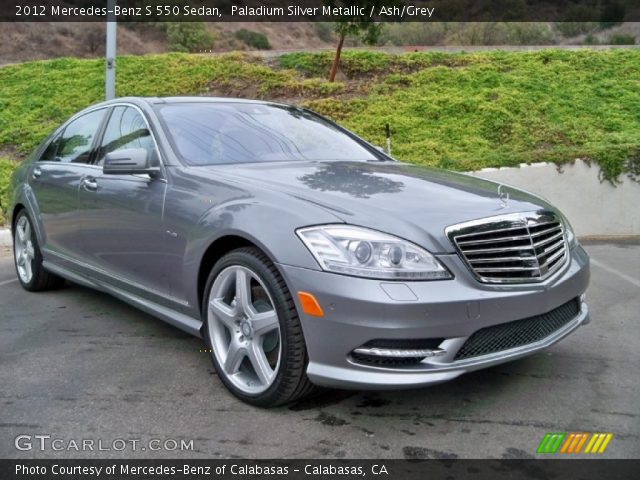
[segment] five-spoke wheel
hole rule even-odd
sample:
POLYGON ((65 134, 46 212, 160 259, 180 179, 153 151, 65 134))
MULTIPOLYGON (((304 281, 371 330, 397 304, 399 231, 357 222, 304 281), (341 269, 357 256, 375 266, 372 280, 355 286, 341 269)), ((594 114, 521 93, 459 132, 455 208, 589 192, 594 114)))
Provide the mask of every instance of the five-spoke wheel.
POLYGON ((32 231, 31 224, 27 215, 22 215, 16 223, 15 230, 14 250, 15 260, 18 275, 22 283, 29 284, 33 277, 33 262, 35 258, 35 252, 32 239, 32 231))
POLYGON ((258 406, 271 406, 289 402, 309 393, 313 388, 306 376, 307 357, 303 334, 291 295, 278 271, 263 253, 253 247, 245 247, 231 252, 221 258, 214 267, 207 282, 203 304, 204 336, 212 351, 211 358, 220 378, 230 391, 243 400, 258 406))
POLYGON ((256 273, 243 266, 231 266, 224 269, 215 280, 212 286, 208 308, 208 315, 210 339, 214 353, 229 379, 241 390, 247 393, 259 393, 264 391, 273 383, 281 356, 280 330, 277 312, 266 288, 256 273))
POLYGON ((31 220, 26 210, 21 210, 16 215, 13 229, 14 251, 14 257, 16 269, 20 283, 26 290, 33 291, 37 291, 57 288, 64 284, 64 279, 56 275, 45 270, 42 265, 43 260, 31 220))

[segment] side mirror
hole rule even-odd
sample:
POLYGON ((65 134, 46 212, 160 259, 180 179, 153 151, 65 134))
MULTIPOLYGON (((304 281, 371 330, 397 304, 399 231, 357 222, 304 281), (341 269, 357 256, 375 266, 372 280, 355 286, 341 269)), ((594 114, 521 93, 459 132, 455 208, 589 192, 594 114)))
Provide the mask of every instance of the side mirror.
POLYGON ((128 174, 147 174, 154 178, 160 171, 159 167, 150 167, 147 150, 143 148, 129 148, 110 152, 106 154, 103 165, 103 174, 117 174, 121 175, 128 174))

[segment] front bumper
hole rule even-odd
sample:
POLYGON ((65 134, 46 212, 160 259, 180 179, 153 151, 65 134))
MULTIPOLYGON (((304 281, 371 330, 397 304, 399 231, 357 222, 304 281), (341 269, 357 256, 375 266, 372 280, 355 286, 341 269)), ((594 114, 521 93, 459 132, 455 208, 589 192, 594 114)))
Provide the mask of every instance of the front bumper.
POLYGON ((544 282, 534 284, 490 285, 479 283, 456 254, 438 256, 455 276, 454 280, 414 282, 390 282, 352 277, 284 265, 278 265, 297 301, 296 291, 305 291, 314 294, 325 313, 321 318, 305 315, 297 303, 309 356, 308 376, 313 383, 330 387, 368 389, 388 389, 414 387, 447 381, 467 372, 523 357, 552 345, 588 321, 588 306, 581 301, 578 314, 560 328, 538 341, 507 350, 461 360, 455 360, 456 353, 473 333, 486 327, 544 314, 580 296, 586 291, 589 281, 589 259, 582 246, 571 249, 570 261, 556 274, 544 282), (363 364, 354 358, 352 351, 374 340, 427 339, 444 338, 439 347, 445 351, 443 355, 426 358, 414 365, 383 366, 363 364))

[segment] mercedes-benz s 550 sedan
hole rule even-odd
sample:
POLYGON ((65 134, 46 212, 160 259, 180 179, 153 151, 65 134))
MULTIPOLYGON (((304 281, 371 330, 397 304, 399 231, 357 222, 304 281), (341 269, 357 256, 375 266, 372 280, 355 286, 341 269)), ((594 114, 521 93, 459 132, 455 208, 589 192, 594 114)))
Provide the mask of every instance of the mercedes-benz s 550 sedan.
POLYGON ((11 184, 11 216, 16 268, 22 286, 31 292, 55 287, 67 279, 111 294, 207 341, 213 364, 225 386, 240 399, 256 405, 272 406, 300 398, 319 386, 365 389, 407 388, 446 381, 470 371, 532 354, 558 341, 589 320, 584 295, 589 279, 589 259, 562 214, 545 200, 524 191, 461 174, 424 168, 398 162, 352 133, 318 115, 298 107, 248 100, 189 98, 123 98, 86 108, 55 130, 17 170, 11 184))

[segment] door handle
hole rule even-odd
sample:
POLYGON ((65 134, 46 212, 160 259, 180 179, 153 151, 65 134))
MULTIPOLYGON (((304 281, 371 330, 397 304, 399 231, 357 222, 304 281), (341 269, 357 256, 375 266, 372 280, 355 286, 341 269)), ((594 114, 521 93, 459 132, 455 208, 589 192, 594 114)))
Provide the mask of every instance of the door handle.
POLYGON ((85 189, 91 191, 96 191, 98 187, 98 185, 96 179, 92 177, 86 177, 82 179, 82 184, 85 189))
POLYGON ((37 166, 33 169, 32 173, 32 177, 35 179, 39 178, 42 174, 42 171, 40 167, 38 166, 37 166))

